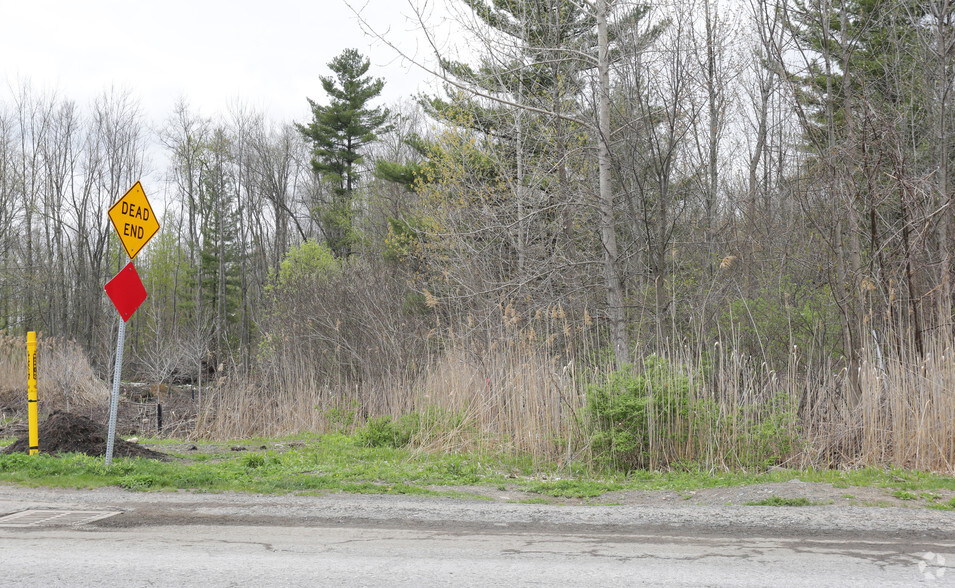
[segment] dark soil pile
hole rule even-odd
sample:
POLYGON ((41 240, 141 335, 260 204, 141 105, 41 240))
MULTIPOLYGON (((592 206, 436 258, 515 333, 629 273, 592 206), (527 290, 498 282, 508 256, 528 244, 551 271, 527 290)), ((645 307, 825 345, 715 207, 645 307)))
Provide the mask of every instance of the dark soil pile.
MULTIPOLYGON (((73 414, 55 410, 38 428, 39 451, 47 454, 66 453, 82 453, 92 456, 105 456, 108 432, 106 427, 98 424, 87 418, 73 414)), ((127 442, 117 437, 114 441, 113 456, 118 457, 140 457, 167 461, 168 455, 151 450, 137 444, 127 442)), ((28 435, 22 437, 6 448, 5 453, 29 453, 29 439, 28 435)))

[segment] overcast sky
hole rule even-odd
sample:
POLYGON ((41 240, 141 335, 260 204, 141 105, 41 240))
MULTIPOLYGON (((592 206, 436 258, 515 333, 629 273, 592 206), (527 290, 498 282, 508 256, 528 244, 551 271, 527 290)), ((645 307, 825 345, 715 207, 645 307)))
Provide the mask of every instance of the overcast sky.
MULTIPOLYGON (((396 55, 392 49, 364 34, 344 0, 165 0, 150 2, 131 0, 0 0, 0 82, 7 86, 0 93, 2 101, 25 79, 36 90, 55 91, 82 104, 112 87, 129 90, 141 101, 147 117, 156 123, 168 116, 180 96, 205 116, 224 114, 229 106, 237 101, 282 121, 308 118, 307 97, 324 100, 319 75, 329 75, 327 63, 346 48, 355 48, 372 59, 370 74, 387 80, 381 103, 388 104, 434 86, 427 75, 396 55)), ((355 0, 377 29, 391 28, 388 36, 409 52, 424 57, 429 53, 406 0, 355 0)), ((441 18, 434 17, 434 26, 440 27, 441 18)))

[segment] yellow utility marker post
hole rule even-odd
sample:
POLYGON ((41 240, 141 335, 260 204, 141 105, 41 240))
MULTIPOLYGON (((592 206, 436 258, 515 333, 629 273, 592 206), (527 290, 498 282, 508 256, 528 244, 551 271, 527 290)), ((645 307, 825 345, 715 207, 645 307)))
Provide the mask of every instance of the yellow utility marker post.
POLYGON ((29 454, 32 455, 38 454, 39 450, 38 445, 38 406, 37 383, 37 366, 36 361, 37 341, 35 332, 28 332, 27 337, 28 363, 28 414, 29 436, 29 454))

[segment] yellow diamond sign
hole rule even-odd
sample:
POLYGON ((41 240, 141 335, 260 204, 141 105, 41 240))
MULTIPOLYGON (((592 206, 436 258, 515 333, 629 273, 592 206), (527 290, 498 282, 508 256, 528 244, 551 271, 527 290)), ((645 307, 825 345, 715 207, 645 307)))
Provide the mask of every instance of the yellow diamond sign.
POLYGON ((133 187, 109 209, 108 215, 120 237, 128 256, 132 261, 142 248, 158 231, 160 227, 141 185, 138 181, 133 187))

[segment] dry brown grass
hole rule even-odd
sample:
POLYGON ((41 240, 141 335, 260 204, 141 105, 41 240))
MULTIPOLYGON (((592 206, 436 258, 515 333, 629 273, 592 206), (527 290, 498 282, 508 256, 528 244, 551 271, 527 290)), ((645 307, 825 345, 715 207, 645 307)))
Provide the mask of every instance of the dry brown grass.
MULTIPOLYGON (((426 346, 428 354, 415 357, 411 365, 377 365, 364 370, 379 377, 360 379, 327 368, 335 363, 308 346, 287 345, 260 357, 260 368, 247 378, 222 378, 205 389, 200 417, 192 434, 217 438, 288 435, 304 432, 353 431, 375 416, 426 415, 417 445, 447 451, 476 450, 528 454, 544 461, 589 459, 590 426, 585 399, 588 385, 600 385, 609 368, 587 360, 599 346, 583 325, 573 326, 562 313, 549 308, 523 318, 512 308, 504 307, 491 328, 477 329, 473 319, 455 329, 434 330, 426 346)), ((839 358, 806 357, 794 347, 785 368, 775 371, 759 360, 738 352, 731 342, 695 347, 683 343, 656 352, 688 380, 695 409, 675 422, 651 422, 653 458, 648 467, 671 467, 679 462, 724 469, 774 464, 820 467, 894 466, 955 473, 955 354, 944 334, 923 340, 924 355, 918 356, 911 341, 889 333, 878 346, 873 336, 858 370, 862 401, 849 406, 851 380, 839 358), (669 435, 677 425, 690 432, 685 436, 669 435)), ((40 396, 45 411, 65 407, 67 391, 73 408, 106 401, 108 387, 95 377, 82 351, 72 343, 40 337, 40 396)), ((26 394, 26 355, 23 337, 0 336, 0 390, 9 404, 26 394)))
MULTIPOLYGON (((96 376, 91 367, 87 355, 77 343, 67 340, 45 337, 40 333, 38 337, 37 362, 37 383, 40 412, 46 414, 56 410, 87 410, 92 406, 107 402, 109 393, 108 385, 96 376)), ((27 396, 27 361, 26 338, 3 333, 0 337, 0 409, 10 412, 26 412, 27 396)))
MULTIPOLYGON (((677 442, 667 429, 676 423, 653 423, 651 444, 659 457, 649 467, 669 467, 679 462, 719 468, 753 467, 753 463, 822 467, 895 466, 945 472, 955 472, 955 355, 941 337, 925 342, 926 355, 919 359, 905 343, 868 348, 859 372, 863 398, 858 406, 848 406, 850 380, 836 358, 829 363, 806 359, 794 348, 786 369, 778 372, 724 344, 695 348, 682 345, 660 352, 690 383, 695 409, 677 424, 690 432, 677 442)), ((605 376, 606 368, 560 358, 562 351, 540 336, 528 337, 533 321, 517 330, 502 329, 478 345, 474 336, 450 339, 427 359, 426 366, 389 380, 359 383, 342 379, 333 382, 314 370, 314 359, 303 353, 274 357, 272 365, 257 382, 224 382, 210 398, 199 427, 200 434, 217 437, 289 434, 306 431, 354 430, 372 417, 438 411, 449 418, 430 422, 432 429, 420 432, 419 441, 434 449, 502 451, 529 454, 548 461, 587 458, 589 438, 585 388, 605 376)))
POLYGON ((421 412, 433 406, 461 416, 460 431, 450 431, 444 441, 451 447, 475 441, 461 436, 461 431, 472 431, 475 437, 504 450, 549 457, 574 457, 582 442, 580 425, 583 412, 583 398, 572 368, 559 365, 557 358, 518 343, 511 348, 503 346, 474 361, 463 346, 452 347, 440 356, 409 392, 413 397, 413 409, 421 412))
POLYGON ((803 392, 807 405, 802 421, 807 445, 805 460, 816 465, 888 465, 934 471, 955 472, 955 355, 949 341, 937 336, 924 341, 924 356, 919 357, 914 346, 903 341, 901 345, 876 345, 874 337, 859 371, 861 400, 857 406, 848 406, 850 380, 844 372, 829 373, 814 386, 805 386, 803 392))

